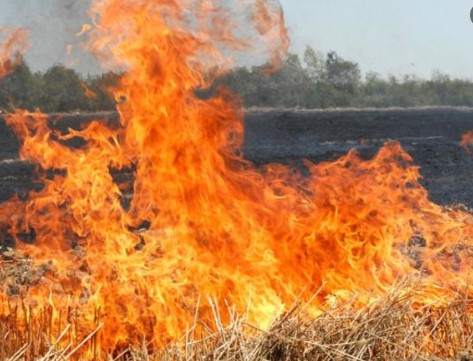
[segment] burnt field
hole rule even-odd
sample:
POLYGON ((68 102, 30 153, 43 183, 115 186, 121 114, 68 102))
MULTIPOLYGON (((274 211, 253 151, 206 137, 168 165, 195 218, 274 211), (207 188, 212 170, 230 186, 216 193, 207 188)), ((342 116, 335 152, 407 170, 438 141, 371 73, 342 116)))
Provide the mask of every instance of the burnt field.
MULTIPOLYGON (((460 139, 463 133, 473 129, 473 109, 453 108, 429 108, 425 109, 355 110, 325 111, 248 111, 245 117, 245 143, 243 149, 245 157, 259 165, 274 162, 288 164, 303 169, 303 158, 316 162, 334 160, 354 147, 366 158, 373 156, 382 144, 389 140, 398 140, 406 151, 414 158, 415 164, 421 167, 422 183, 429 191, 432 200, 443 205, 461 203, 473 208, 473 156, 466 153, 460 146, 460 139)), ((21 197, 29 190, 35 188, 32 165, 18 159, 18 141, 0 116, 0 201, 4 201, 17 194, 21 197)), ((85 114, 83 115, 64 115, 58 122, 55 116, 51 120, 51 126, 60 129, 77 128, 83 123, 98 116, 85 114)), ((111 124, 115 123, 115 114, 102 114, 111 124)), ((125 178, 131 176, 125 173, 117 176, 125 178)))

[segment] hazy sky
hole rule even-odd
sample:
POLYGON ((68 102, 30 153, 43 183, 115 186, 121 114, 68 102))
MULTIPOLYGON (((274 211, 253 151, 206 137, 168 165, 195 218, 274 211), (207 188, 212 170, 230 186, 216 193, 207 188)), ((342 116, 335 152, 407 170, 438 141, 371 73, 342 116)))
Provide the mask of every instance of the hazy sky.
POLYGON ((473 24, 470 19, 470 11, 473 5, 473 1, 463 0, 280 0, 286 13, 287 21, 292 37, 294 49, 301 51, 306 44, 323 51, 335 50, 343 57, 358 62, 365 71, 371 69, 385 75, 389 73, 396 74, 414 73, 428 78, 435 69, 457 76, 473 78, 473 24))
MULTIPOLYGON (((358 62, 363 71, 373 70, 385 75, 416 74, 428 78, 435 69, 456 76, 473 78, 473 24, 470 20, 469 16, 473 1, 461 0, 280 0, 285 11, 292 42, 292 51, 302 52, 306 44, 324 52, 335 50, 344 58, 358 62)), ((47 67, 55 63, 64 63, 70 66, 77 64, 77 56, 67 57, 66 46, 75 40, 73 34, 79 30, 81 25, 86 19, 86 10, 91 0, 0 0, 0 25, 19 26, 32 28, 31 39, 33 45, 27 56, 28 61, 35 67, 47 67)), ((90 61, 82 58, 78 67, 85 72, 90 68, 90 61)))
POLYGON ((26 54, 26 59, 29 65, 36 69, 44 69, 58 63, 77 68, 86 74, 89 69, 97 69, 91 56, 84 56, 78 45, 72 52, 70 57, 67 53, 67 46, 78 42, 78 38, 74 35, 80 31, 82 24, 88 21, 87 13, 91 0, 0 0, 0 26, 5 25, 12 27, 24 27, 30 29, 29 40, 31 45, 26 54))

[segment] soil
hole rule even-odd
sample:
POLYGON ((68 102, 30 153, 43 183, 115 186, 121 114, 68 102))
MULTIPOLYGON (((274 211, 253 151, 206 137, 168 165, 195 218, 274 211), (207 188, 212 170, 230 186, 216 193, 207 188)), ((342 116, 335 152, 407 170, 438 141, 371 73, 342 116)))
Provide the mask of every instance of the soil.
MULTIPOLYGON (((316 162, 336 159, 352 148, 356 148, 364 158, 373 156, 384 142, 392 139, 400 141, 403 147, 414 159, 415 163, 421 167, 422 183, 428 188, 432 201, 445 205, 460 203, 473 208, 473 156, 464 151, 460 146, 461 135, 469 130, 473 130, 473 108, 426 108, 420 109, 346 110, 314 111, 271 110, 247 112, 245 118, 245 140, 243 151, 245 157, 259 165, 274 162, 289 164, 302 169, 303 158, 316 162)), ((22 197, 31 189, 40 186, 33 183, 33 166, 18 159, 19 143, 0 115, 0 203, 16 194, 22 197)), ((82 124, 96 118, 106 118, 110 126, 116 125, 116 114, 110 113, 51 115, 51 127, 65 130, 69 127, 78 128, 82 124)), ((131 174, 121 174, 119 178, 128 178, 131 174)))
POLYGON ((415 164, 421 167, 422 183, 429 191, 431 199, 435 202, 444 205, 460 203, 473 208, 473 156, 460 147, 461 136, 468 130, 473 130, 473 108, 426 108, 420 109, 348 110, 324 111, 283 111, 255 112, 247 114, 244 155, 258 164, 270 162, 287 163, 300 167, 304 158, 316 162, 336 159, 355 147, 363 157, 368 158, 376 154, 380 146, 389 140, 398 140, 406 151, 413 157, 415 164))

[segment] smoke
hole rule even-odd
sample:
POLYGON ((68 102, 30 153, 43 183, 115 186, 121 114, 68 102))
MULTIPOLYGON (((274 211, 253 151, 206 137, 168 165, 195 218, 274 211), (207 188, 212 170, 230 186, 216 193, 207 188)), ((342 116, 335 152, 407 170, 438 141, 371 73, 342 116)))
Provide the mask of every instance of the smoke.
MULTIPOLYGON (((87 35, 77 37, 82 28, 83 24, 90 23, 89 12, 92 0, 24 0, 18 1, 0 0, 0 27, 4 25, 15 28, 19 27, 30 29, 29 41, 31 45, 25 55, 26 62, 34 70, 39 70, 43 71, 55 64, 63 64, 78 71, 84 75, 100 73, 102 69, 92 55, 84 50, 81 46, 87 35)), ((266 62, 270 58, 274 62, 283 56, 287 47, 287 34, 281 16, 279 27, 265 28, 265 21, 269 20, 274 26, 275 20, 268 16, 275 16, 279 14, 280 4, 278 0, 245 0, 222 0, 221 7, 226 7, 231 15, 231 20, 237 24, 243 38, 250 39, 254 44, 263 43, 267 46, 253 46, 251 51, 233 51, 228 54, 239 65, 253 65, 266 62), (255 21, 255 16, 259 17, 259 24, 258 33, 249 25, 255 21), (250 15, 245 9, 250 3, 252 11, 250 15)))
POLYGON ((11 27, 22 27, 30 30, 29 41, 31 45, 25 55, 26 62, 34 70, 44 70, 55 64, 64 64, 84 74, 92 74, 101 71, 91 55, 83 51, 80 44, 84 39, 76 36, 83 24, 89 22, 88 11, 92 0, 24 0, 20 1, 0 0, 0 26, 5 25, 11 27))

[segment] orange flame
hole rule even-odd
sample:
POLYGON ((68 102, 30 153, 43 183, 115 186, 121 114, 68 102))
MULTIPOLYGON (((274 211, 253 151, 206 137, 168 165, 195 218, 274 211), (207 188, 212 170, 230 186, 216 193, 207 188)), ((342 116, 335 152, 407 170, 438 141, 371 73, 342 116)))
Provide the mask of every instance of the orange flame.
POLYGON ((461 145, 464 150, 469 153, 473 153, 473 131, 469 131, 464 134, 463 135, 461 141, 461 145))
MULTIPOLYGON (((255 45, 239 36, 233 23, 225 21, 229 13, 215 1, 195 2, 183 0, 96 0, 91 10, 98 22, 90 35, 90 47, 104 64, 127 68, 114 94, 117 99, 127 99, 118 106, 121 127, 114 129, 99 120, 62 135, 49 129, 46 114, 19 111, 5 118, 22 142, 21 157, 35 163, 39 169, 56 171, 56 176, 42 179, 44 189, 30 192, 28 201, 15 198, 0 206, 0 224, 7 224, 14 237, 34 229, 35 244, 16 243, 38 265, 51 262, 43 280, 24 296, 30 303, 62 310, 77 306, 84 333, 95 328, 97 311, 105 325, 99 340, 104 351, 142 339, 143 334, 158 345, 183 334, 197 315, 208 328, 213 313, 207 297, 215 299, 224 316, 227 303, 243 312, 248 308, 249 320, 264 327, 274 315, 297 298, 307 301, 323 285, 317 300, 320 305, 328 297, 348 298, 357 293, 361 304, 382 294, 403 277, 416 274, 427 290, 417 296, 418 303, 442 302, 461 288, 472 290, 468 282, 472 252, 473 216, 461 211, 446 210, 430 202, 426 191, 418 184, 419 170, 398 143, 387 143, 372 160, 363 160, 353 151, 333 163, 307 164, 310 177, 276 163, 260 170, 242 158, 239 152, 243 135, 242 111, 232 95, 223 90, 207 101, 197 97, 195 90, 210 86, 209 71, 226 63, 223 51, 255 45), (124 170, 133 169, 133 184, 117 185, 110 169, 124 170), (70 148, 63 142, 76 137, 84 139, 86 146, 70 148)), ((275 62, 287 45, 280 9, 260 0, 243 2, 251 24, 268 46, 275 62)))
POLYGON ((92 29, 92 26, 89 24, 83 24, 81 30, 75 35, 78 37, 82 36, 83 35, 92 29))
POLYGON ((90 99, 95 99, 97 97, 96 93, 89 88, 88 85, 83 82, 81 84, 83 88, 85 96, 90 99))
POLYGON ((17 65, 21 62, 21 55, 25 50, 28 46, 27 39, 26 41, 27 29, 11 29, 3 27, 0 27, 0 37, 6 38, 0 42, 0 78, 4 77, 14 70, 17 65))

